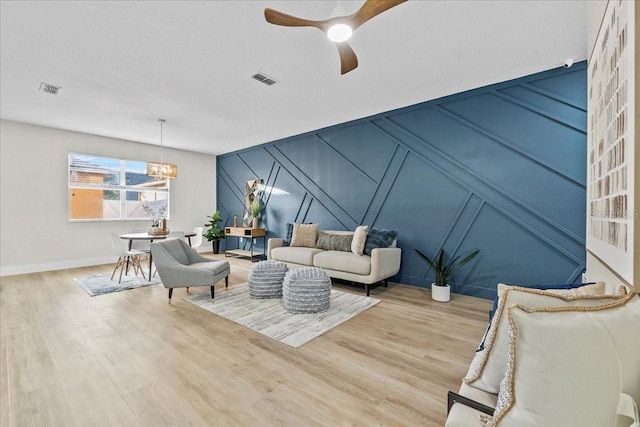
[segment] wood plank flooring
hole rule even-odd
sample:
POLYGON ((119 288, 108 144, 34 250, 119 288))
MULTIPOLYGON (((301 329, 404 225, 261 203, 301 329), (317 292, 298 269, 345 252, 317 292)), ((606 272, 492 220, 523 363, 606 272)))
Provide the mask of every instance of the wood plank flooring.
MULTIPOLYGON (((182 300, 185 289, 174 290, 172 305, 167 305, 167 290, 158 285, 90 298, 72 279, 112 271, 113 265, 100 266, 0 278, 0 426, 407 426, 442 426, 446 417, 446 391, 457 390, 485 330, 491 302, 454 294, 451 303, 433 303, 428 290, 396 284, 372 289, 371 295, 383 302, 295 350, 182 300)), ((246 281, 251 262, 230 257, 231 266, 230 287, 246 281)), ((362 294, 364 289, 336 283, 336 289, 362 294)), ((208 288, 191 288, 191 293, 208 292, 208 288)), ((224 281, 216 287, 217 292, 224 292, 224 281)))

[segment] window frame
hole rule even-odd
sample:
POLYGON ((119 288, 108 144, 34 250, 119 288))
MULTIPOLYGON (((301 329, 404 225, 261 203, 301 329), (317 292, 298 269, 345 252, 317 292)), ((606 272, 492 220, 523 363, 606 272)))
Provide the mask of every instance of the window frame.
MULTIPOLYGON (((141 193, 145 191, 138 184, 132 185, 126 185, 126 178, 127 173, 126 164, 128 162, 144 163, 146 165, 147 161, 143 160, 89 153, 74 151, 68 151, 67 156, 67 220, 71 223, 96 222, 111 222, 148 221, 153 219, 148 216, 141 218, 127 218, 127 192, 141 193), (119 191, 119 208, 120 218, 71 218, 71 193, 73 189, 112 191, 119 191), (120 165, 119 177, 122 184, 82 184, 72 183, 71 179, 72 167, 72 156, 80 156, 97 157, 112 161, 118 161, 120 165)), ((170 220, 170 179, 163 179, 165 185, 147 191, 166 193, 167 208, 165 219, 170 220)))

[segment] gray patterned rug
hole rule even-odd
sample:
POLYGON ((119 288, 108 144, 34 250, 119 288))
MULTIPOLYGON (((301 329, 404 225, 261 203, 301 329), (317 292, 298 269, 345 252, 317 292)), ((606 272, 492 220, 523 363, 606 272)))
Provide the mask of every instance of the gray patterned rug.
POLYGON ((203 293, 192 295, 183 299, 216 314, 290 346, 297 348, 337 326, 380 302, 374 298, 361 296, 332 289, 331 294, 330 307, 327 312, 311 314, 289 314, 284 307, 281 299, 252 299, 249 294, 248 285, 245 283, 240 285, 235 285, 226 290, 216 292, 214 305, 210 301, 210 293, 203 293))
POLYGON ((161 283, 160 278, 152 278, 152 281, 148 281, 139 276, 129 275, 123 275, 121 284, 118 283, 118 273, 114 276, 114 280, 110 280, 111 274, 110 273, 72 279, 91 296, 102 295, 132 289, 153 285, 161 283))

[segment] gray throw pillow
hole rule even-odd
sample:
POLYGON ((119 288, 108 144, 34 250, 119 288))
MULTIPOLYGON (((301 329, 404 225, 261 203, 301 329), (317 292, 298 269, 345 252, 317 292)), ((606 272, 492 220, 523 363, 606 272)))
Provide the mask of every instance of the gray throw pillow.
POLYGON ((353 239, 353 235, 331 234, 321 231, 319 231, 318 238, 316 248, 320 249, 329 250, 342 251, 351 252, 351 244, 353 239))

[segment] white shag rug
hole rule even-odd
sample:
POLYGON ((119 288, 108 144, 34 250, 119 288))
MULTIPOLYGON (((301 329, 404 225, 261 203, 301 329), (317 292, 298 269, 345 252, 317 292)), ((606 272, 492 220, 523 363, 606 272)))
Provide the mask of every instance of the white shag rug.
POLYGON ((285 308, 281 299, 252 299, 249 294, 248 285, 246 283, 239 285, 235 285, 225 290, 217 291, 215 295, 215 303, 211 304, 210 293, 202 293, 182 298, 198 306, 292 347, 297 348, 337 326, 380 302, 380 300, 370 297, 362 296, 331 289, 330 306, 327 312, 310 314, 290 314, 285 308))

